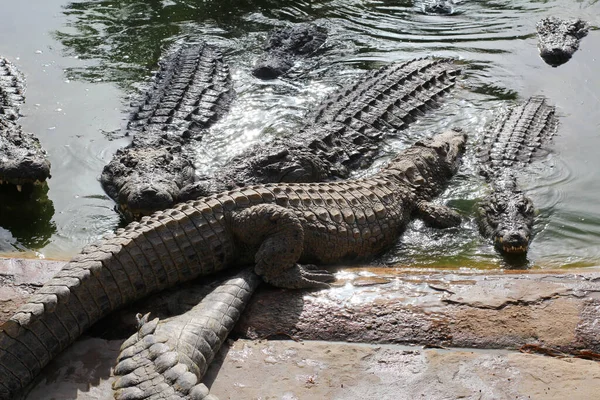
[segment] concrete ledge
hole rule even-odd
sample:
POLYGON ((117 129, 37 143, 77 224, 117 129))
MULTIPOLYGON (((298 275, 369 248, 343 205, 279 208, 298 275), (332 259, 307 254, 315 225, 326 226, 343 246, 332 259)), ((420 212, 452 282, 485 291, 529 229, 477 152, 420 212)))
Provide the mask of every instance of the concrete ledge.
MULTIPOLYGON (((238 340, 224 347, 204 379, 213 393, 223 399, 281 398, 288 399, 408 399, 421 398, 512 399, 516 398, 557 399, 568 398, 593 399, 600 390, 600 366, 597 362, 567 357, 560 358, 495 349, 524 349, 560 355, 567 354, 597 359, 600 348, 600 271, 593 269, 574 271, 537 271, 522 273, 495 271, 429 271, 388 268, 344 268, 337 273, 338 281, 332 289, 315 292, 282 290, 264 286, 257 291, 235 331, 238 336, 254 339, 281 337, 310 340, 306 342, 238 340), (424 349, 407 345, 482 348, 487 350, 424 349), (336 341, 369 343, 350 344, 336 341)), ((97 325, 91 333, 122 340, 84 337, 53 361, 38 378, 27 399, 43 398, 95 400, 112 398, 110 372, 123 339, 134 332, 134 313, 150 311, 161 318, 181 312, 196 304, 206 292, 206 285, 193 283, 155 295, 116 313, 97 325)), ((0 259, 0 319, 5 320, 37 288, 63 265, 63 261, 0 259)))
POLYGON ((487 271, 483 273, 423 272, 383 269, 365 269, 357 271, 346 270, 347 282, 344 286, 314 293, 301 293, 270 288, 256 293, 236 329, 239 335, 254 339, 267 338, 282 334, 299 339, 375 343, 417 344, 428 346, 517 349, 527 344, 531 348, 540 347, 570 354, 578 354, 582 351, 600 352, 600 272, 538 273, 508 273, 487 271))
MULTIPOLYGON (((255 294, 234 332, 238 336, 254 339, 281 337, 297 339, 373 343, 415 344, 428 346, 517 349, 523 346, 575 355, 600 353, 600 272, 594 269, 574 271, 539 271, 523 273, 495 271, 427 271, 390 268, 346 268, 337 273, 338 281, 332 289, 315 292, 285 290, 262 286, 255 294)), ((205 294, 206 285, 192 283, 153 296, 116 313, 99 324, 92 333, 107 338, 127 338, 134 330, 136 312, 149 312, 161 318, 180 313, 196 304, 205 294)), ((57 271, 65 262, 34 260, 0 259, 0 284, 0 324, 40 285, 57 271)))

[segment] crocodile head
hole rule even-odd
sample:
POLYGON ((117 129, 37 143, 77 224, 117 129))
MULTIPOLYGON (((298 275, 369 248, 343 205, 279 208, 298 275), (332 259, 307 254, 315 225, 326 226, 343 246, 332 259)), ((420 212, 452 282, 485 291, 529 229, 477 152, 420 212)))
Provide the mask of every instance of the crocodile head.
POLYGON ((558 66, 567 62, 578 48, 580 39, 587 35, 589 27, 586 22, 579 19, 575 20, 562 20, 556 17, 543 18, 537 25, 538 39, 538 46, 540 55, 545 62, 554 67, 558 66))
POLYGON ((275 29, 270 33, 265 46, 265 53, 262 57, 258 59, 253 70, 253 75, 262 79, 273 79, 284 74, 293 67, 296 57, 309 55, 319 49, 324 43, 327 37, 327 33, 324 29, 309 23, 300 23, 289 26, 275 29))
POLYGON ((274 79, 284 74, 294 66, 294 58, 290 55, 280 51, 273 51, 275 52, 265 54, 257 60, 253 69, 252 74, 256 77, 262 79, 274 79))
POLYGON ((45 152, 41 146, 39 141, 33 134, 22 131, 21 127, 16 123, 6 119, 0 119, 0 183, 16 185, 19 190, 23 184, 24 185, 45 182, 46 178, 50 178, 50 163, 45 152))
POLYGON ((534 219, 534 207, 532 201, 516 188, 514 180, 508 182, 504 181, 495 185, 493 192, 487 196, 477 205, 478 223, 482 235, 491 238, 497 251, 506 256, 519 255, 526 255, 532 236, 532 231, 534 219))
POLYGON ((423 11, 428 14, 450 15, 454 13, 454 5, 455 5, 453 0, 432 0, 424 3, 423 6, 423 11))
POLYGON ((228 176, 225 180, 234 182, 231 187, 242 186, 249 183, 276 183, 281 182, 296 183, 321 181, 325 175, 326 163, 322 158, 314 154, 302 145, 280 139, 274 139, 268 146, 256 145, 242 156, 235 157, 223 171, 223 176, 228 176), (261 177, 260 181, 256 181, 256 177, 261 177), (250 152, 251 156, 247 156, 250 152))
POLYGON ((177 145, 164 145, 155 147, 130 147, 119 150, 111 162, 105 166, 100 179, 104 189, 117 203, 118 209, 127 220, 136 219, 170 207, 179 202, 181 188, 194 182, 195 176, 193 165, 181 152, 177 145))
MULTIPOLYGON (((431 171, 431 179, 441 179, 443 182, 456 173, 460 164, 460 159, 465 149, 465 145, 467 136, 461 129, 451 129, 425 140, 418 141, 413 148, 417 155, 418 164, 425 164, 431 171), (427 147, 432 150, 427 154, 422 153, 418 148, 427 147)), ((399 157, 400 162, 407 157, 411 153, 410 149, 399 157)), ((397 162, 394 159, 393 163, 397 162)))
POLYGON ((414 146, 407 149, 394 159, 390 163, 381 173, 390 176, 408 186, 411 192, 415 197, 414 201, 423 200, 428 201, 441 193, 452 176, 457 172, 464 149, 467 136, 460 130, 454 129, 436 135, 431 138, 416 142, 414 146))

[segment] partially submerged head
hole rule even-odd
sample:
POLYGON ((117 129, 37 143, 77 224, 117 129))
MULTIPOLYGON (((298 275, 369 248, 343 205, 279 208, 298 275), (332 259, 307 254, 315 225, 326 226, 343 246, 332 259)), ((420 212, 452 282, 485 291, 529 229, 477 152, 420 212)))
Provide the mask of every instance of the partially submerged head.
POLYGON ((22 185, 25 185, 45 182, 50 176, 50 164, 45 151, 41 146, 40 142, 33 134, 22 131, 21 127, 15 122, 4 119, 0 119, 0 184, 9 184, 16 185, 19 190, 22 185))
POLYGON ((323 45, 327 38, 327 34, 326 30, 314 24, 308 23, 299 23, 292 25, 275 29, 271 31, 264 47, 265 54, 258 59, 253 70, 253 75, 262 79, 274 79, 284 74, 293 67, 296 58, 309 55, 315 52, 323 45))
POLYGON ((195 176, 193 165, 181 152, 176 146, 159 146, 157 147, 126 148, 118 151, 113 159, 104 169, 101 176, 101 183, 106 192, 116 201, 119 210, 127 220, 139 218, 170 207, 179 202, 180 192, 183 187, 194 182, 195 176))
POLYGON ((526 255, 532 236, 534 217, 534 207, 532 201, 516 188, 514 177, 508 180, 503 180, 495 184, 493 191, 477 205, 478 223, 482 235, 491 238, 497 251, 504 255, 526 255))
POLYGON ((454 13, 454 5, 455 5, 453 0, 428 0, 423 5, 423 11, 428 14, 450 15, 454 13))
POLYGON ((562 20, 556 17, 548 17, 543 19, 537 24, 538 40, 538 46, 542 59, 547 63, 555 67, 567 62, 578 48, 580 39, 587 35, 589 27, 586 22, 579 19, 573 20, 562 20))
POLYGON ((327 174, 327 161, 301 144, 297 144, 292 140, 274 139, 268 146, 258 145, 253 146, 243 153, 235 157, 216 174, 216 180, 226 185, 228 189, 249 184, 277 183, 282 182, 293 183, 321 181, 327 174))

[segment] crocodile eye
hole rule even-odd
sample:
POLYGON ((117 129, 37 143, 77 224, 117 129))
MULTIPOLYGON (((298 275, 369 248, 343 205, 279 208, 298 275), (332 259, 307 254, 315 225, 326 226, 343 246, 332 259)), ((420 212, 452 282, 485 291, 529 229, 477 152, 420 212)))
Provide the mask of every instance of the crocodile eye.
POLYGON ((519 203, 517 207, 518 207, 519 212, 526 214, 532 213, 533 211, 533 205, 531 204, 532 203, 527 201, 523 201, 519 203))
POLYGON ((489 211, 496 214, 504 212, 506 209, 507 208, 505 203, 499 203, 495 202, 490 204, 490 208, 489 211))

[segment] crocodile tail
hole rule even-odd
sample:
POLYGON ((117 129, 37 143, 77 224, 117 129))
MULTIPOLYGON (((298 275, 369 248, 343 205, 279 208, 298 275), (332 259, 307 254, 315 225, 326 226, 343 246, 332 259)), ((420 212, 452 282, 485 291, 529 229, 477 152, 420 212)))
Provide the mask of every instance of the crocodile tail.
POLYGON ((123 343, 114 373, 118 378, 113 385, 116 400, 143 399, 153 396, 172 399, 209 399, 208 389, 200 382, 208 366, 239 318, 254 291, 261 280, 251 269, 247 269, 218 286, 197 305, 184 314, 159 322, 158 318, 148 322, 148 314, 141 318, 139 330, 123 343))
POLYGON ((176 208, 144 218, 140 223, 134 223, 93 245, 88 246, 31 297, 10 319, 0 326, 0 399, 12 399, 14 394, 26 387, 48 362, 74 341, 94 323, 112 311, 152 293, 171 287, 181 282, 212 273, 219 268, 215 247, 226 248, 228 243, 217 221, 210 225, 207 219, 211 210, 207 208, 207 215, 197 211, 189 204, 181 204, 176 208))

